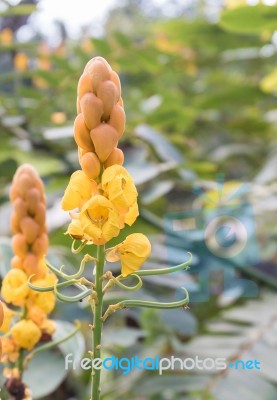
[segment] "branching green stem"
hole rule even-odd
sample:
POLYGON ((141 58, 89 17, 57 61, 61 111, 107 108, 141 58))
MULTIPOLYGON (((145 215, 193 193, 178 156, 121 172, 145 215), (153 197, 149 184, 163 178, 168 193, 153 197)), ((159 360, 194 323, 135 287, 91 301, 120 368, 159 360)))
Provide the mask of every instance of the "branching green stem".
POLYGON ((132 307, 144 307, 148 308, 165 309, 169 309, 182 307, 186 307, 189 302, 189 295, 188 291, 184 288, 180 288, 186 293, 186 298, 179 301, 167 303, 136 300, 124 300, 116 304, 112 305, 110 305, 105 313, 102 318, 104 322, 108 317, 110 315, 119 309, 127 308, 132 307))

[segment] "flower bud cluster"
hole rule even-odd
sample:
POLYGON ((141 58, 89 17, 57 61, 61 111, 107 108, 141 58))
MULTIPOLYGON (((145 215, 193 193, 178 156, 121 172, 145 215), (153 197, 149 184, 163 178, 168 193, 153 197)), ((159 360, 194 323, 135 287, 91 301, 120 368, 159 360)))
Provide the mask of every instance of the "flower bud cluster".
POLYGON ((105 168, 115 164, 123 165, 124 157, 123 152, 116 146, 125 129, 125 115, 121 93, 121 87, 119 78, 117 74, 103 58, 99 57, 94 57, 86 66, 79 80, 77 90, 77 116, 74 123, 74 137, 78 147, 79 162, 84 173, 91 179, 95 179, 99 176, 101 169, 101 163, 103 163, 105 168))
MULTIPOLYGON (((104 58, 96 57, 88 62, 78 82, 77 95, 77 115, 74 125, 74 135, 78 148, 78 152, 81 169, 73 173, 62 200, 62 209, 70 211, 78 209, 77 213, 71 212, 72 221, 69 226, 67 232, 76 240, 86 241, 90 244, 103 245, 119 235, 120 231, 126 224, 130 226, 135 222, 139 214, 137 201, 138 193, 132 177, 122 165, 124 161, 123 152, 116 146, 125 129, 125 115, 121 93, 121 87, 119 78, 104 58)), ((121 246, 115 248, 109 260, 122 260, 122 274, 126 276, 138 269, 149 255, 151 247, 148 239, 143 234, 133 234, 128 237, 121 246)))
MULTIPOLYGON (((5 335, 2 339, 2 362, 7 363, 15 369, 20 353, 24 350, 32 350, 37 343, 46 338, 50 339, 55 330, 55 323, 48 318, 48 314, 52 311, 55 305, 55 295, 51 292, 36 292, 29 288, 28 281, 31 275, 37 286, 47 286, 55 284, 57 278, 53 273, 49 272, 44 260, 48 247, 48 239, 45 221, 46 209, 46 202, 43 183, 32 166, 25 164, 18 168, 13 180, 10 192, 10 196, 13 206, 13 211, 11 217, 11 228, 13 233, 12 244, 14 255, 11 261, 11 268, 4 278, 2 284, 1 294, 5 302, 3 306, 4 310, 4 320, 0 329, 5 335)), ((14 370, 8 373, 14 376, 14 370)))

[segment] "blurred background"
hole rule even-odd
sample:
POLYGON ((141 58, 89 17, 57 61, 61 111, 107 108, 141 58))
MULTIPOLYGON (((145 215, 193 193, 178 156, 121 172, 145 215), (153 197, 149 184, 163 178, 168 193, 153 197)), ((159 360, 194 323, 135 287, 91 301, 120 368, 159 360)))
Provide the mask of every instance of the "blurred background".
MULTIPOLYGON (((9 187, 16 168, 22 163, 32 163, 45 182, 48 201, 48 223, 51 247, 48 257, 57 266, 66 263, 68 270, 78 267, 70 251, 71 239, 64 235, 69 218, 60 208, 60 200, 71 173, 78 168, 77 150, 73 137, 73 124, 76 114, 76 85, 87 61, 97 55, 104 57, 120 75, 128 126, 119 145, 125 153, 125 166, 134 177, 140 196, 140 217, 134 225, 125 229, 115 243, 131 232, 142 232, 150 236, 153 249, 147 268, 165 267, 186 261, 188 251, 194 255, 189 271, 161 277, 148 277, 138 295, 140 299, 171 301, 180 298, 180 285, 189 289, 191 300, 189 310, 128 310, 117 313, 107 320, 103 339, 104 355, 122 357, 196 357, 226 357, 229 361, 255 359, 261 362, 262 370, 245 371, 229 368, 225 371, 168 371, 161 377, 154 371, 134 371, 124 377, 120 371, 103 373, 103 400, 234 400, 277 399, 277 248, 276 244, 277 184, 277 6, 275 0, 145 0, 107 1, 0 0, 0 267, 2 277, 8 271, 11 256, 9 219, 11 210, 8 200, 9 187)), ((36 399, 88 399, 89 371, 64 371, 64 356, 71 351, 79 360, 90 347, 88 333, 89 308, 85 302, 72 305, 58 303, 54 318, 67 321, 82 320, 83 332, 55 352, 55 361, 48 352, 29 366, 28 378, 36 399)), ((107 304, 129 296, 117 288, 107 294, 107 304)))

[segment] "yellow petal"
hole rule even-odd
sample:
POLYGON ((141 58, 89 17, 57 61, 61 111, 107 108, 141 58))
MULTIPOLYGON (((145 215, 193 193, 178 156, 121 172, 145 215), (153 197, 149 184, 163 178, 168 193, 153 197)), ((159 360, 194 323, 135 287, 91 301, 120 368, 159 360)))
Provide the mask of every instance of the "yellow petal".
POLYGON ((73 238, 79 240, 83 239, 84 235, 83 228, 82 230, 81 224, 79 219, 73 219, 71 223, 70 223, 66 232, 66 234, 68 234, 73 238))
POLYGON ((125 277, 139 269, 144 262, 148 257, 151 251, 151 245, 147 237, 140 233, 135 233, 126 237, 125 241, 118 245, 112 250, 111 254, 108 253, 107 260, 110 261, 117 261, 116 255, 117 253, 121 261, 122 266, 121 273, 125 277))
POLYGON ((129 210, 125 216, 124 219, 125 223, 129 225, 130 226, 134 223, 139 215, 139 211, 137 202, 135 201, 133 205, 129 208, 129 210))
POLYGON ((97 183, 94 181, 88 178, 86 174, 82 171, 78 170, 73 173, 70 179, 70 181, 65 191, 62 201, 62 208, 67 211, 72 210, 76 208, 81 208, 82 204, 91 198, 91 196, 97 192, 97 183))
POLYGON ((110 262, 115 262, 120 260, 119 253, 118 255, 117 248, 115 247, 111 249, 107 252, 106 256, 106 260, 110 262))
POLYGON ((134 233, 132 234, 127 236, 122 247, 122 251, 127 252, 133 253, 134 255, 147 258, 149 255, 151 251, 151 245, 149 239, 144 235, 140 233, 134 233))

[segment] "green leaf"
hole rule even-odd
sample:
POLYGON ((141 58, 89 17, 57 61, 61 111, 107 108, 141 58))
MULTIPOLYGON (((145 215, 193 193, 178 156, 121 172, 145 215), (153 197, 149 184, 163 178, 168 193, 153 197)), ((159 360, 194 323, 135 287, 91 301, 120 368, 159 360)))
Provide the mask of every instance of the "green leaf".
POLYGON ((164 161, 168 161, 183 162, 184 158, 177 148, 172 145, 171 142, 164 137, 158 132, 154 130, 150 127, 146 125, 141 125, 136 128, 135 132, 136 136, 150 144, 158 155, 160 159, 164 161))
POLYGON ((65 369, 65 362, 63 354, 56 351, 47 351, 42 353, 37 354, 30 362, 28 368, 24 374, 23 379, 24 383, 32 390, 32 399, 38 399, 48 395, 54 392, 60 385, 64 380, 68 372, 65 369))
POLYGON ((222 15, 220 22, 220 26, 227 30, 238 33, 253 34, 259 34, 264 31, 268 31, 273 32, 277 27, 277 7, 261 5, 255 6, 247 6, 225 11, 222 15))
POLYGON ((171 375, 157 376, 146 379, 139 383, 136 388, 135 392, 141 395, 147 395, 147 396, 159 393, 166 391, 172 395, 167 398, 176 398, 172 394, 177 393, 185 393, 189 391, 199 390, 199 388, 204 388, 208 381, 208 377, 200 375, 194 376, 186 376, 185 377, 183 373, 179 375, 171 375))
POLYGON ((7 10, 0 12, 0 16, 2 17, 13 16, 18 16, 29 15, 35 11, 36 9, 36 5, 25 4, 21 4, 13 7, 9 7, 7 10))
POLYGON ((141 200, 143 204, 149 204, 156 200, 165 195, 172 190, 174 186, 174 182, 167 180, 163 180, 165 181, 153 182, 151 185, 141 196, 141 200))
MULTIPOLYGON (((85 341, 82 334, 79 330, 74 336, 65 342, 59 345, 59 348, 63 354, 64 358, 68 354, 72 353, 73 358, 76 362, 76 366, 80 365, 80 362, 83 357, 85 350, 85 341)), ((72 323, 65 321, 58 320, 60 321, 54 321, 57 325, 57 329, 53 336, 53 340, 61 339, 70 334, 70 332, 74 331, 75 327, 72 323)))

